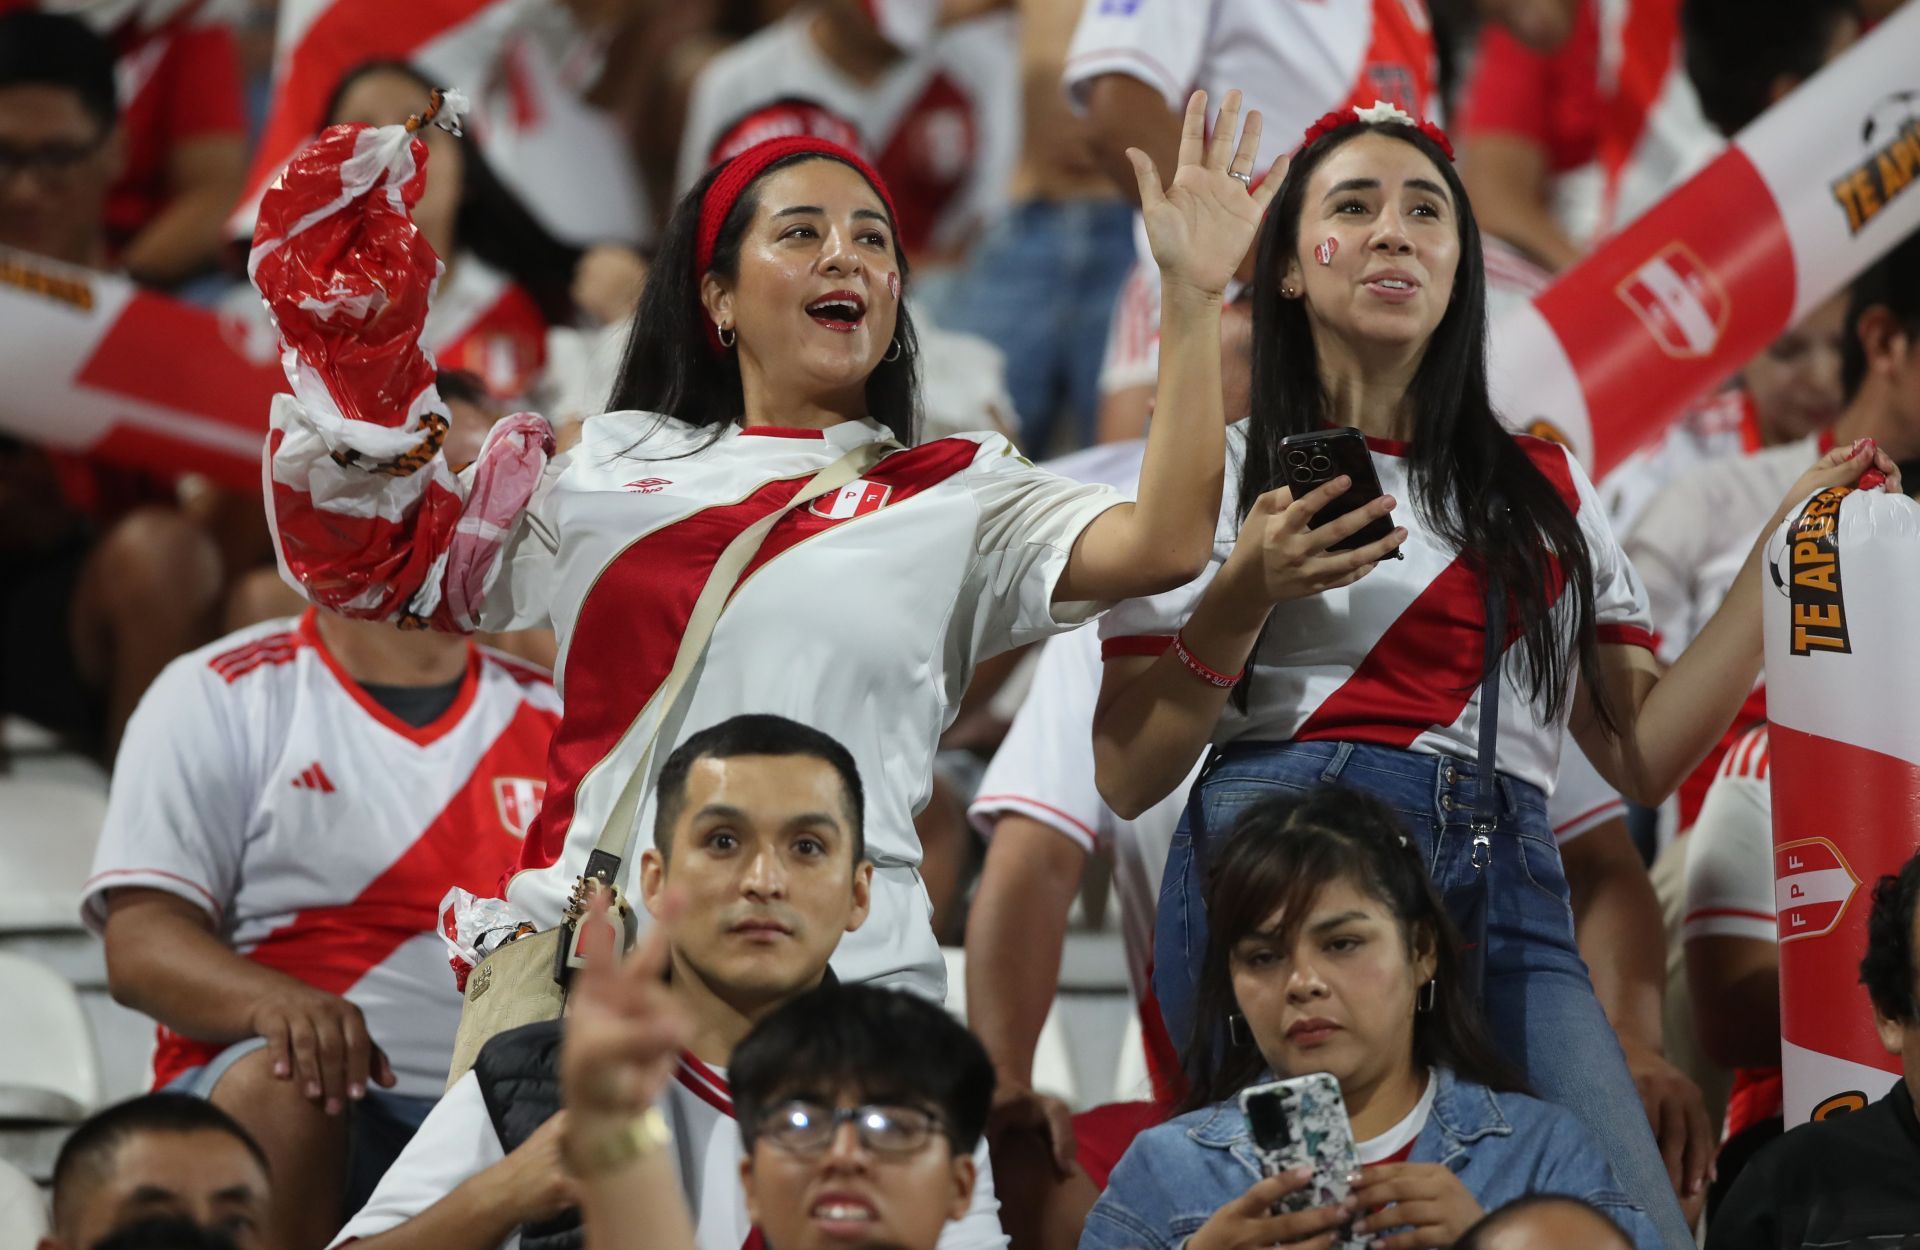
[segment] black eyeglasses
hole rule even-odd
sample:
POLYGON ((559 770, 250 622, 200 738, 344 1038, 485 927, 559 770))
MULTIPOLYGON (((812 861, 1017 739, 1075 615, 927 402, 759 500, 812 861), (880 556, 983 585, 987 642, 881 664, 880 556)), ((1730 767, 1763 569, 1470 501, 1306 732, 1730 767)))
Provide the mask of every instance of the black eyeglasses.
POLYGON ((925 1146, 942 1122, 931 1112, 909 1106, 876 1104, 835 1108, 804 1100, 793 1100, 773 1109, 758 1134, 787 1151, 798 1154, 820 1153, 829 1146, 842 1123, 854 1124, 859 1141, 873 1153, 887 1155, 912 1154, 925 1146))
POLYGON ((98 151, 105 141, 104 137, 89 143, 54 142, 24 147, 0 142, 0 181, 4 181, 18 174, 31 171, 50 178, 63 178, 69 176, 98 151))

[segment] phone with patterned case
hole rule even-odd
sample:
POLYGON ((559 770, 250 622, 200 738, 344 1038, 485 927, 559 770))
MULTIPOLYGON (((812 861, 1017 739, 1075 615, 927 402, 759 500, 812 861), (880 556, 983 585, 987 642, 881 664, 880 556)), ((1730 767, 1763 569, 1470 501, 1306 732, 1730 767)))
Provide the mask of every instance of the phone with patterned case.
MULTIPOLYGON (((1276 1214, 1339 1205, 1351 1195, 1348 1176, 1358 1168, 1357 1150, 1337 1080, 1328 1073, 1318 1073, 1253 1086, 1240 1092, 1239 1103, 1249 1125, 1253 1146, 1267 1177, 1298 1168, 1310 1169, 1313 1177, 1305 1187, 1281 1198, 1275 1207, 1276 1214)), ((1365 1250, 1371 1239, 1342 1227, 1332 1250, 1365 1250)))

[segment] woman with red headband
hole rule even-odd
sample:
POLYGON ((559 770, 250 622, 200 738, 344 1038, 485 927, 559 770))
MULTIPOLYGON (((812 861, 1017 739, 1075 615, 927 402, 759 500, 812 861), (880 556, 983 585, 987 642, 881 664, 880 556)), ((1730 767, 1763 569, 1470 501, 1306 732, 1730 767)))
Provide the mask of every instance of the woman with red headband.
MULTIPOLYGON (((742 712, 776 712, 826 729, 852 750, 864 782, 866 855, 875 865, 870 919, 842 941, 834 964, 844 979, 884 980, 940 995, 945 969, 931 930, 911 818, 928 795, 934 746, 980 658, 1081 623, 1109 601, 1179 586, 1203 566, 1223 483, 1218 327, 1221 296, 1279 179, 1252 192, 1259 114, 1238 125, 1239 93, 1229 93, 1209 141, 1204 94, 1189 103, 1178 169, 1167 188, 1145 154, 1135 155, 1153 245, 1169 295, 1159 410, 1136 502, 1035 469, 1000 435, 967 435, 915 446, 916 342, 903 299, 909 280, 886 184, 858 155, 828 142, 798 137, 765 142, 715 169, 678 204, 652 269, 610 412, 586 422, 579 445, 549 462, 550 430, 530 413, 499 423, 476 465, 456 477, 437 452, 444 417, 417 334, 433 260, 404 217, 419 170, 398 132, 330 131, 286 172, 263 207, 252 273, 280 324, 294 394, 276 399, 269 447, 270 511, 284 567, 314 600, 341 612, 455 630, 554 627, 566 708, 550 757, 543 803, 507 897, 544 925, 557 921, 658 720, 664 723, 651 767, 684 735, 742 712), (680 698, 654 706, 723 549, 756 522, 764 529, 680 698), (830 468, 842 483, 807 501, 800 492, 830 468)), ((757 958, 791 936, 783 899, 793 862, 741 864, 737 904, 691 923, 730 925, 743 958, 757 958)), ((711 853, 728 856, 736 843, 717 821, 711 853)), ((817 849, 804 829, 791 838, 795 861, 817 849)), ((636 826, 652 828, 651 783, 636 826)))
MULTIPOLYGON (((1117 606, 1100 625, 1107 661, 1094 737, 1098 788, 1123 817, 1162 799, 1212 747, 1170 849, 1156 928, 1155 989, 1188 1064, 1209 1068, 1224 1020, 1203 1018, 1193 990, 1206 942, 1205 867, 1241 812, 1262 798, 1336 783, 1368 791, 1395 809, 1473 944, 1472 970, 1498 1044, 1540 1095, 1574 1110, 1604 1147, 1616 1173, 1673 1245, 1692 1244, 1673 1190, 1698 1195, 1710 1157, 1663 1160, 1579 950, 1545 797, 1569 732, 1613 787, 1656 806, 1724 732, 1761 667, 1759 543, 1727 605, 1666 673, 1653 665, 1646 599, 1579 464, 1560 445, 1509 433, 1497 418, 1487 390, 1485 276, 1477 228, 1444 135, 1387 105, 1329 115, 1309 131, 1261 233, 1253 285, 1252 417, 1228 433, 1233 472, 1208 573, 1180 591, 1117 606), (1350 426, 1351 470, 1311 490, 1315 468, 1331 426, 1350 426), (1377 477, 1382 493, 1336 520, 1317 515, 1365 477, 1377 477)), ((1364 1058, 1312 969, 1295 968, 1284 1029, 1310 1037, 1309 1060, 1342 1077, 1364 1058)), ((1822 486, 1854 481, 1876 456, 1862 448, 1808 470, 1774 518, 1822 486)), ((1421 1236, 1390 1241, 1405 1250, 1444 1244, 1421 1236)))

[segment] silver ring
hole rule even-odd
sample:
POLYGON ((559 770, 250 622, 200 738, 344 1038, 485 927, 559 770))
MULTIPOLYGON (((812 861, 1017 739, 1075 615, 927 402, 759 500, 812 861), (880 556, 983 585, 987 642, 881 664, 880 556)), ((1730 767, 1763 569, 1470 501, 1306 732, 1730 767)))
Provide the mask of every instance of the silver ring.
POLYGON ((1250 173, 1246 173, 1230 170, 1227 171, 1228 176, 1241 182, 1250 192, 1252 177, 1250 173))

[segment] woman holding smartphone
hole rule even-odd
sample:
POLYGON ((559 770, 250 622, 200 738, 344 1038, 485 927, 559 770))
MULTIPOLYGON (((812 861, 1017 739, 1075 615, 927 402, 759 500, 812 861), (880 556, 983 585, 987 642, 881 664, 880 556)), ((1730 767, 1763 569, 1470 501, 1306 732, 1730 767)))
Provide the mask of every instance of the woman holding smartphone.
POLYGON ((1197 1051, 1213 1058, 1198 1070, 1182 1114, 1134 1140, 1088 1219, 1080 1250, 1247 1250, 1252 1247, 1380 1244, 1395 1250, 1446 1248, 1486 1211, 1530 1193, 1566 1193, 1599 1206, 1643 1250, 1664 1244, 1643 1211, 1623 1194, 1599 1146, 1570 1112, 1522 1093, 1519 1079, 1494 1052, 1458 974, 1457 934, 1397 813, 1365 794, 1329 785, 1302 797, 1269 797, 1246 810, 1218 853, 1206 901, 1213 919, 1199 987, 1201 1029, 1197 1051), (1263 1177, 1239 1092, 1268 1080, 1320 1072, 1337 1079, 1361 1167, 1349 1204, 1274 1215, 1273 1204, 1310 1183, 1302 1174, 1263 1177))
MULTIPOLYGON (((1691 1242, 1633 1083, 1576 947, 1566 884, 1544 806, 1569 729, 1608 781, 1633 800, 1657 805, 1722 733, 1757 676, 1762 654, 1758 559, 1751 559, 1726 604, 1682 658, 1663 674, 1654 664, 1644 596, 1579 465, 1560 445, 1508 433, 1487 396, 1485 279, 1477 227, 1442 134, 1386 106, 1327 117, 1310 130, 1262 230, 1254 281, 1252 417, 1229 431, 1229 484, 1209 570, 1185 589, 1119 606, 1102 624, 1107 664, 1094 735, 1099 788, 1117 812, 1130 817, 1172 790, 1210 742, 1214 747, 1168 858, 1156 935, 1156 992, 1176 1041, 1218 1024, 1195 1016, 1193 988, 1207 919, 1197 892, 1207 844, 1256 798, 1335 780, 1370 791, 1398 812, 1444 895, 1475 898, 1486 923, 1484 1001, 1495 1040, 1541 1093, 1579 1114, 1675 1247, 1691 1242), (1295 499, 1288 489, 1283 439, 1349 426, 1364 435, 1382 495, 1315 529, 1308 522, 1354 483, 1343 475, 1295 499), (1350 552, 1332 547, 1391 512, 1397 527, 1350 552), (1497 710, 1497 739, 1483 762, 1482 713, 1497 710), (1480 689, 1490 667, 1496 706, 1483 708, 1480 689), (1507 623, 1489 630, 1490 604, 1507 623)), ((1827 457, 1798 481, 1780 510, 1825 486, 1853 482, 1870 464, 1895 473, 1884 454, 1861 447, 1827 457)))

